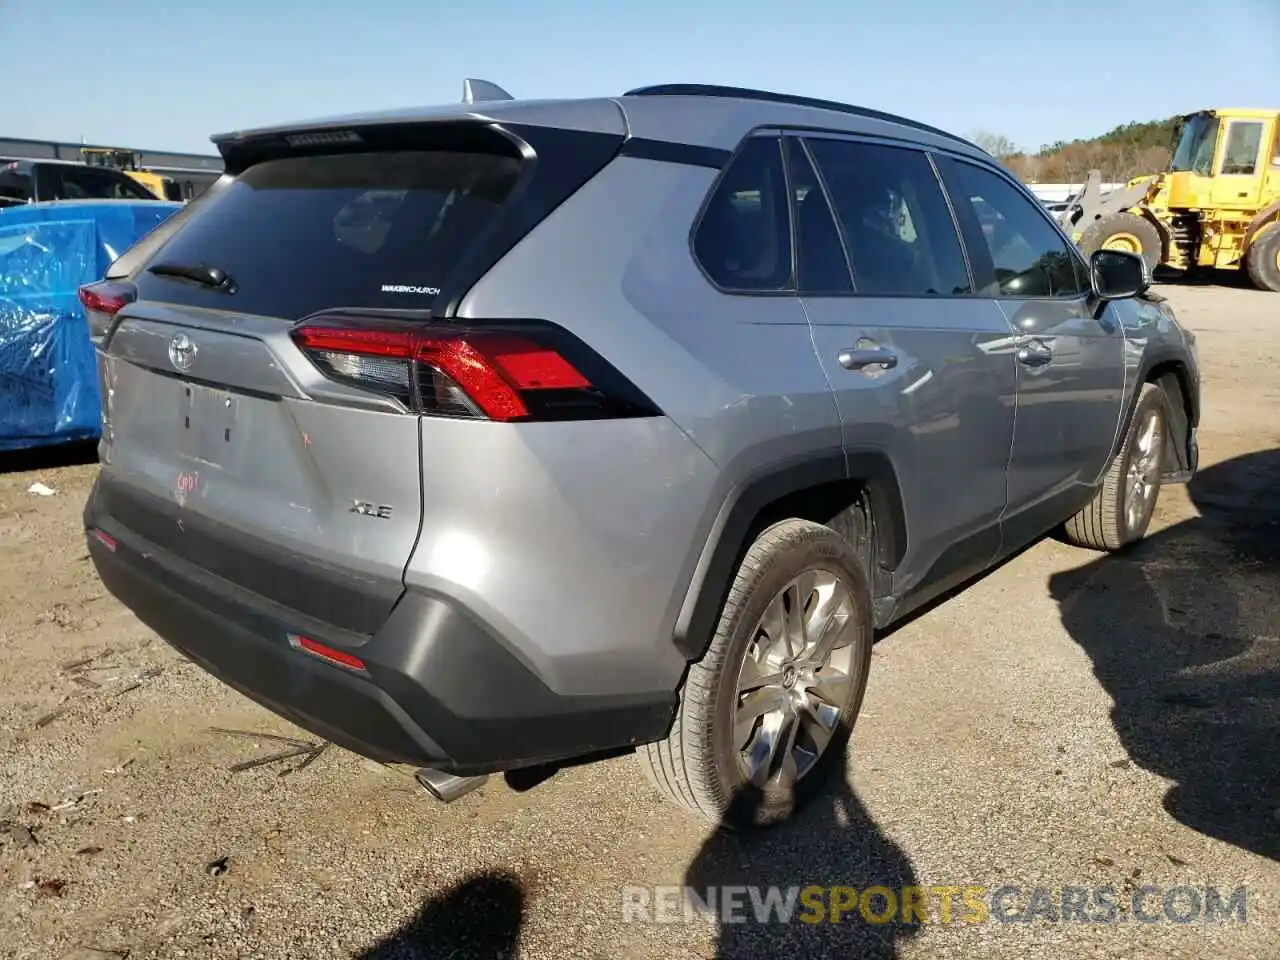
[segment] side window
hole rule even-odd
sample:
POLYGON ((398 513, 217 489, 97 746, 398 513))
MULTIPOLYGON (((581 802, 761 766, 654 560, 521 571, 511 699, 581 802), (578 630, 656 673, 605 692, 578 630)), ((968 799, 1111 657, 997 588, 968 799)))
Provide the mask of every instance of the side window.
POLYGON ((1262 122, 1250 122, 1232 121, 1228 127, 1221 170, 1222 175, 1252 175, 1256 172, 1258 155, 1261 147, 1263 126, 1262 122))
POLYGON ((34 183, 30 167, 17 161, 6 163, 0 163, 0 207, 29 202, 34 198, 34 183))
POLYGON ((856 292, 868 295, 913 296, 961 295, 972 292, 963 252, 947 202, 927 156, 921 151, 849 141, 815 139, 807 141, 836 211, 851 260, 856 292))
POLYGON ((799 139, 791 137, 785 139, 795 215, 798 284, 801 294, 815 295, 852 293, 853 287, 843 245, 827 198, 819 183, 805 148, 799 139))
POLYGON ((70 167, 64 167, 59 170, 59 182, 58 195, 59 199, 79 200, 84 199, 97 199, 104 198, 101 192, 100 181, 93 175, 92 171, 70 167))
POLYGON ((60 192, 62 199, 155 199, 149 192, 123 175, 117 176, 107 172, 89 168, 68 165, 61 169, 61 177, 62 187, 60 192))
POLYGON ((749 140, 724 173, 708 202, 694 237, 694 253, 711 280, 724 289, 738 291, 779 291, 793 288, 790 221, 781 143, 777 139, 760 137, 749 140))
POLYGON ((974 258, 976 274, 979 261, 987 260, 994 271, 994 282, 984 291, 994 295, 1023 298, 1072 297, 1083 295, 1084 289, 1077 271, 1077 258, 1072 255, 1065 240, 1055 231, 1038 205, 1025 197, 1001 176, 971 164, 940 157, 940 165, 972 249, 977 245, 983 246, 974 258))

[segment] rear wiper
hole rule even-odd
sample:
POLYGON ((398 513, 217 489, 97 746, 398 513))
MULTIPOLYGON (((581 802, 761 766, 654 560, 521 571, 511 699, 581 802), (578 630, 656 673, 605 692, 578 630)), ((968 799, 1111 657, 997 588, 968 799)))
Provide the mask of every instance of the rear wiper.
POLYGON ((187 280, 233 295, 236 291, 236 283, 225 271, 217 267, 199 264, 161 263, 148 267, 148 272, 161 276, 168 276, 187 280))

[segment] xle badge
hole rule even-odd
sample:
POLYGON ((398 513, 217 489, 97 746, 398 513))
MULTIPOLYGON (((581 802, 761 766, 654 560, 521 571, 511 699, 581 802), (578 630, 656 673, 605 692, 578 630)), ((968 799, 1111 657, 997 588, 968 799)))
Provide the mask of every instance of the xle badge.
POLYGON ((348 511, 362 516, 373 517, 381 519, 389 519, 392 514, 392 507, 388 505, 376 505, 370 502, 355 500, 348 511))

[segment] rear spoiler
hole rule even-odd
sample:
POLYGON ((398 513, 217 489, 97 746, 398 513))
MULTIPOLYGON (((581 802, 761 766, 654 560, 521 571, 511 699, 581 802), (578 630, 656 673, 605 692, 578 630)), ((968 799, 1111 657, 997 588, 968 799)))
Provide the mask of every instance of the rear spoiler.
MULTIPOLYGON (((341 150, 345 148, 356 148, 365 141, 365 131, 380 125, 378 114, 318 119, 295 126, 276 126, 217 134, 210 138, 222 156, 227 174, 236 175, 265 156, 311 150, 341 150)), ((515 100, 512 95, 494 83, 479 78, 466 78, 463 85, 462 104, 469 105, 515 100)), ((443 114, 430 120, 434 123, 474 123, 478 115, 462 111, 455 117, 443 114)))

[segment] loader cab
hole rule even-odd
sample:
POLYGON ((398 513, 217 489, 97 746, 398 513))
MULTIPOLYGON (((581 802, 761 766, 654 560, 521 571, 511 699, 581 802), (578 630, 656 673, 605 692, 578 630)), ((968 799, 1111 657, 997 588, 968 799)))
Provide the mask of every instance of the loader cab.
POLYGON ((1199 112, 1182 117, 1177 129, 1168 178, 1169 206, 1173 208, 1256 209, 1262 201, 1264 186, 1269 177, 1280 176, 1280 146, 1277 142, 1277 112, 1242 108, 1199 112))

